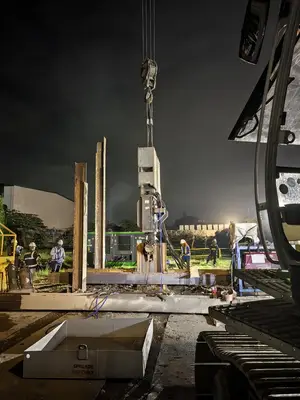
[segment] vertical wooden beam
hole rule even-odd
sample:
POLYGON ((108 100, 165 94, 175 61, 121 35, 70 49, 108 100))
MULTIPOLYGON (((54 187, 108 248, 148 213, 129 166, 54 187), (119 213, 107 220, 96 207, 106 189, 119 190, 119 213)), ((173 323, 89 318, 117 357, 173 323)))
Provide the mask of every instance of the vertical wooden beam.
POLYGON ((106 222, 106 138, 103 138, 103 142, 98 142, 97 145, 95 168, 95 247, 95 269, 105 269, 105 244, 106 222))
POLYGON ((75 291, 79 290, 86 291, 87 263, 87 224, 88 202, 87 166, 87 163, 75 163, 75 176, 74 199, 74 207, 73 248, 73 265, 72 286, 72 290, 75 291))

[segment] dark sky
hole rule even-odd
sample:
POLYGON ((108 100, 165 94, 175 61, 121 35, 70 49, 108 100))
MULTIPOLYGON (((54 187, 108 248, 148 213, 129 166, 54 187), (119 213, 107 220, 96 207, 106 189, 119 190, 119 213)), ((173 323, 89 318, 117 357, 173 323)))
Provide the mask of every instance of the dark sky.
MULTIPOLYGON (((97 141, 107 136, 108 152, 107 156, 108 214, 110 219, 135 218, 137 196, 137 147, 145 144, 143 89, 140 80, 141 48, 141 10, 139 0, 72 2, 54 2, 46 0, 27 3, 22 7, 14 1, 6 4, 11 9, 2 10, 1 23, 3 31, 1 38, 1 181, 57 192, 69 197, 73 196, 73 162, 88 161, 91 207, 94 199, 94 155, 97 141)), ((228 142, 227 138, 258 78, 264 66, 264 61, 256 69, 243 63, 238 58, 238 46, 247 0, 184 1, 162 0, 156 2, 156 55, 159 71, 155 101, 155 144, 161 163, 163 194, 169 208, 171 221, 181 216, 183 211, 207 221, 212 219, 224 221, 253 214, 252 171, 254 149, 252 145, 228 142)))

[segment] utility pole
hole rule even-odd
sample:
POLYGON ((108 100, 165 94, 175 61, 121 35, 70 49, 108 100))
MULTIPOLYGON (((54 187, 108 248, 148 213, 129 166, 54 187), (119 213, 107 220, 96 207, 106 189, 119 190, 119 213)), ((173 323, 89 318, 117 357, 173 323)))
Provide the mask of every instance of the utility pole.
POLYGON ((95 269, 105 269, 105 244, 106 222, 106 138, 104 137, 102 142, 97 142, 97 147, 95 163, 95 257, 94 261, 95 269))
POLYGON ((88 204, 88 195, 87 172, 87 163, 75 163, 75 176, 74 199, 74 220, 73 237, 74 235, 73 244, 73 264, 72 287, 73 292, 79 290, 86 291, 87 265, 87 226, 88 204))

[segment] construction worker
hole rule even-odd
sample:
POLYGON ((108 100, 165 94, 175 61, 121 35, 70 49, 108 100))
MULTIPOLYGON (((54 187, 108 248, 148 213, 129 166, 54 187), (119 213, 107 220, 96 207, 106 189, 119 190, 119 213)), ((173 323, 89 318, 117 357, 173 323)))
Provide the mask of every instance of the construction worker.
POLYGON ((184 239, 182 239, 180 240, 181 250, 181 256, 184 263, 186 263, 188 268, 190 268, 191 251, 190 247, 184 239))
POLYGON ((58 239, 57 246, 53 247, 50 253, 50 254, 52 258, 50 264, 52 273, 53 272, 60 272, 60 270, 62 266, 65 259, 65 251, 63 247, 63 241, 58 239))
MULTIPOLYGON (((17 240, 15 240, 15 246, 16 244, 15 251, 15 266, 18 267, 19 265, 20 258, 23 250, 23 247, 19 244, 17 240)), ((12 247, 14 244, 14 238, 12 241, 12 247)))
POLYGON ((207 258, 206 263, 207 265, 212 259, 214 267, 216 264, 216 260, 218 255, 219 247, 218 247, 216 239, 213 239, 211 244, 210 247, 210 252, 207 258))
POLYGON ((29 245, 29 252, 25 253, 24 256, 24 261, 26 265, 29 270, 29 278, 32 285, 33 282, 34 274, 35 274, 38 267, 38 263, 40 258, 40 256, 37 250, 36 244, 32 241, 29 245))

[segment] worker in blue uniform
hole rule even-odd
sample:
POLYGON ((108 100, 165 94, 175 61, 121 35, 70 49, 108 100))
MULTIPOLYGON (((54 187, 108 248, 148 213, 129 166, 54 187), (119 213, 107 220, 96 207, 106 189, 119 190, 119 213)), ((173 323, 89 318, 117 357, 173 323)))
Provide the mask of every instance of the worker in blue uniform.
POLYGON ((181 253, 182 261, 186 264, 188 268, 190 268, 191 252, 190 246, 188 244, 184 239, 181 239, 180 243, 181 247, 181 253))

